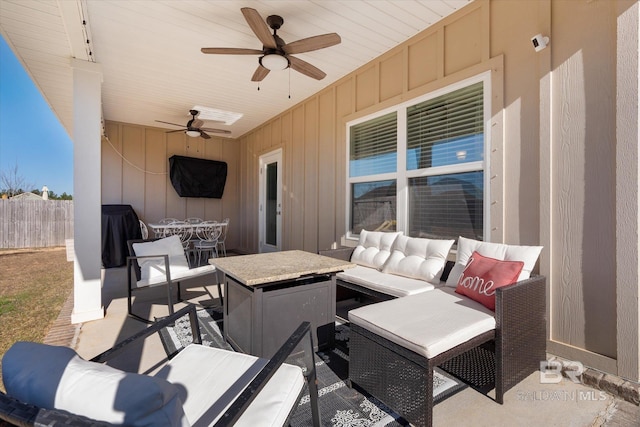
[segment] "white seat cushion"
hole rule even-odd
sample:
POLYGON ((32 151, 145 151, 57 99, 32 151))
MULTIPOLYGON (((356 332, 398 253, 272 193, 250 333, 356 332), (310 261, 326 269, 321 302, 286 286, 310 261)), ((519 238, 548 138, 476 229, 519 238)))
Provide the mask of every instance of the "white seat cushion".
POLYGON ((136 284, 137 287, 144 287, 148 286, 161 285, 166 283, 166 270, 164 259, 161 255, 169 255, 169 268, 172 281, 177 281, 200 276, 215 272, 215 266, 208 265, 190 269, 188 263, 181 241, 177 235, 172 236, 150 242, 138 243, 134 243, 132 246, 136 256, 160 256, 157 258, 148 258, 138 259, 141 271, 141 278, 136 284))
POLYGON ((373 268, 356 265, 355 267, 346 270, 337 274, 336 278, 349 282, 389 295, 397 297, 401 297, 431 290, 435 288, 434 285, 425 281, 381 272, 373 268))
POLYGON ((2 360, 3 380, 8 394, 24 402, 48 409, 60 409, 96 420, 117 424, 136 426, 167 425, 188 426, 177 387, 162 379, 133 373, 128 373, 105 365, 83 360, 70 348, 27 342, 17 342, 7 352, 2 360))
POLYGON ((542 249, 542 246, 521 246, 479 241, 462 237, 458 238, 456 261, 451 271, 446 282, 446 286, 453 287, 457 286, 459 279, 473 252, 477 251, 480 255, 504 261, 520 261, 524 262, 523 268, 518 278, 518 282, 529 278, 542 249))
POLYGON ((351 256, 351 262, 363 266, 381 269, 384 264, 390 255, 390 252, 396 237, 402 234, 402 232, 374 232, 363 230, 360 233, 359 241, 351 256))
MULTIPOLYGON (((206 265, 190 269, 178 268, 174 269, 173 265, 170 260, 170 266, 171 278, 173 282, 182 281, 193 278, 209 275, 214 275, 217 271, 214 265, 206 265)), ((150 280, 142 279, 136 283, 136 287, 142 287, 158 285, 166 283, 166 277, 164 274, 161 281, 159 277, 155 277, 150 280)))
MULTIPOLYGON (((245 354, 192 344, 187 347, 158 372, 155 376, 162 378, 179 387, 185 414, 191 424, 210 425, 222 416, 233 401, 267 363, 267 359, 259 358, 245 354)), ((300 394, 305 383, 301 368, 293 365, 283 364, 277 371, 235 425, 251 427, 284 425, 292 409, 297 405, 300 394)))
POLYGON ((440 276, 442 275, 448 254, 455 240, 439 240, 405 236, 401 235, 396 238, 392 248, 391 254, 382 268, 382 272, 399 275, 411 278, 422 280, 436 284, 440 284, 440 276))
POLYGON ((366 306, 350 311, 348 315, 349 321, 403 347, 428 358, 434 357, 481 334, 495 329, 496 325, 494 312, 477 302, 456 293, 454 289, 442 287, 431 291, 366 306))

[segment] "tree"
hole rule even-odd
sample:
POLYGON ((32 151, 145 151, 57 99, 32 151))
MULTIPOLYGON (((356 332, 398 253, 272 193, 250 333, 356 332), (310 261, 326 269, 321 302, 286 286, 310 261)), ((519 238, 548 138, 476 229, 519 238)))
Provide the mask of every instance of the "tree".
POLYGON ((17 162, 13 168, 9 168, 5 170, 0 170, 0 184, 1 192, 7 194, 8 197, 12 197, 18 194, 25 192, 27 188, 33 188, 34 184, 27 181, 24 176, 19 174, 17 162))

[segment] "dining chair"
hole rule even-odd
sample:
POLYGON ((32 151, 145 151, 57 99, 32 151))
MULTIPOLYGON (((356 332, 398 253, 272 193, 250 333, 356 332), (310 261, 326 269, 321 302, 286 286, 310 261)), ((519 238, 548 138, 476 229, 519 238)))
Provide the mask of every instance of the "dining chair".
MULTIPOLYGON (((212 257, 218 257, 218 242, 223 228, 221 224, 215 221, 206 221, 198 225, 197 231, 198 235, 198 240, 193 243, 197 256, 197 265, 201 265, 203 254, 208 254, 210 251, 212 257)), ((204 257, 205 261, 208 258, 204 257)))
POLYGON ((229 224, 230 220, 229 218, 225 218, 221 223, 221 233, 218 239, 217 247, 218 251, 218 254, 222 254, 222 256, 226 257, 226 249, 225 242, 228 231, 229 224))

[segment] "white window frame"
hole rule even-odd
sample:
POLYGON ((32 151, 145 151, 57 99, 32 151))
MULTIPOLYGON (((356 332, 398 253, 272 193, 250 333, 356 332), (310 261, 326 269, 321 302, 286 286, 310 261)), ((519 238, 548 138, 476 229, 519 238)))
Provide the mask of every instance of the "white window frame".
POLYGON ((359 240, 359 234, 353 234, 351 230, 351 217, 353 213, 351 207, 351 190, 352 184, 366 182, 388 180, 396 180, 397 188, 397 197, 396 202, 397 208, 396 231, 406 231, 408 222, 408 182, 410 178, 469 172, 484 171, 483 186, 483 235, 485 241, 490 241, 491 220, 490 215, 490 177, 491 117, 491 72, 487 71, 402 103, 353 120, 346 123, 346 155, 345 226, 346 234, 345 239, 353 244, 359 240), (407 170, 407 137, 406 132, 407 108, 479 82, 483 82, 483 121, 484 125, 483 134, 483 160, 446 166, 439 166, 423 169, 407 170), (397 132, 397 167, 395 173, 388 173, 354 177, 349 176, 351 138, 350 127, 368 121, 396 111, 398 121, 397 132))

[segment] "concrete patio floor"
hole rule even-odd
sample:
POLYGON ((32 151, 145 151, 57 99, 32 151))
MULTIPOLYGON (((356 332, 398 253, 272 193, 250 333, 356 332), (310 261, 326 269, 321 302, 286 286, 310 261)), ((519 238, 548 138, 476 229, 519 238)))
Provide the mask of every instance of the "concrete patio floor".
MULTIPOLYGON (((468 388, 434 406, 434 426, 612 426, 640 426, 640 410, 637 406, 606 393, 565 379, 556 384, 541 384, 537 371, 506 393, 504 405, 493 402, 493 390, 488 396, 468 388)), ((103 301, 106 311, 105 319, 82 324, 74 342, 76 351, 83 357, 90 358, 109 348, 125 338, 146 327, 146 325, 127 316, 126 273, 124 268, 104 269, 103 301)), ((141 346, 132 349, 109 364, 129 371, 148 372, 155 370, 165 359, 161 341, 154 335, 141 346)), ((159 289, 140 293, 134 305, 134 312, 150 318, 167 315, 166 295, 159 289)), ((219 304, 217 286, 187 288, 183 292, 183 298, 189 302, 204 305, 219 304)), ((178 302, 176 309, 184 305, 178 302)))

